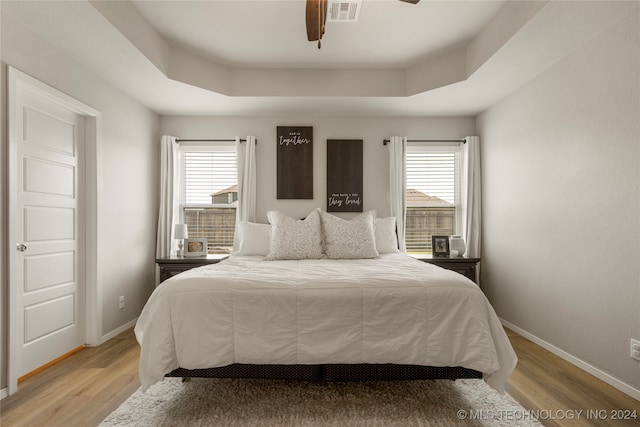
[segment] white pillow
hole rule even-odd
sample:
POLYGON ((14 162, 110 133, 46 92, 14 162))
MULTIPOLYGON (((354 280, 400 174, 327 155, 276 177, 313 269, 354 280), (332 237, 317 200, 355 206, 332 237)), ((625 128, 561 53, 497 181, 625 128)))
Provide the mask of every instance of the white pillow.
POLYGON ((328 258, 333 259, 353 259, 374 258, 379 255, 376 246, 374 226, 376 211, 367 211, 350 220, 346 220, 324 212, 321 213, 322 226, 324 237, 324 249, 328 258))
POLYGON ((323 257, 322 251, 320 217, 319 208, 312 212, 303 220, 297 220, 277 211, 271 211, 267 212, 267 216, 271 225, 271 236, 268 255, 265 260, 286 260, 309 259, 318 259, 323 257))
POLYGON ((245 256, 260 255, 258 256, 266 256, 269 251, 269 246, 271 227, 269 224, 262 224, 242 221, 238 223, 237 228, 236 237, 238 238, 237 249, 234 253, 234 255, 245 256))
POLYGON ((398 242, 396 228, 396 217, 388 217, 386 218, 377 218, 375 222, 375 234, 376 248, 380 254, 391 253, 396 253, 400 252, 398 248, 398 242))

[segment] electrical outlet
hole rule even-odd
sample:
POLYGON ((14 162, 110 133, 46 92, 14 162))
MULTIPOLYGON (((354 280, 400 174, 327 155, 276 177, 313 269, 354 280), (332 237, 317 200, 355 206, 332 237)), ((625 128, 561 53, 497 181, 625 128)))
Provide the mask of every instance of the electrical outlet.
POLYGON ((640 361, 640 341, 638 340, 631 339, 630 344, 630 357, 635 360, 640 361))
POLYGON ((125 305, 125 298, 124 296, 120 296, 119 299, 119 310, 124 309, 125 305))

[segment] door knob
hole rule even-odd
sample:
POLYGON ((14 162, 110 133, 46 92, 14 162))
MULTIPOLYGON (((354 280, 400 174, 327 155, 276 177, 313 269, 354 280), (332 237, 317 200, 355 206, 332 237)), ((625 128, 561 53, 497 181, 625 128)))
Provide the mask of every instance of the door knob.
POLYGON ((27 246, 25 244, 21 243, 20 243, 18 244, 17 245, 17 250, 21 252, 23 252, 27 250, 27 246))

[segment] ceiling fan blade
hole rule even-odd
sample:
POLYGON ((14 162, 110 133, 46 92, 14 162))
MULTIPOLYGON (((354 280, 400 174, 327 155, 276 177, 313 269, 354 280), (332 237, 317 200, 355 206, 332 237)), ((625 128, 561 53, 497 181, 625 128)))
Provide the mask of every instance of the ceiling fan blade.
POLYGON ((420 0, 399 0, 401 1, 413 4, 417 4, 420 0))
POLYGON ((326 22, 327 10, 327 0, 307 0, 306 5, 306 27, 308 40, 313 41, 320 40, 324 31, 324 27, 326 22))

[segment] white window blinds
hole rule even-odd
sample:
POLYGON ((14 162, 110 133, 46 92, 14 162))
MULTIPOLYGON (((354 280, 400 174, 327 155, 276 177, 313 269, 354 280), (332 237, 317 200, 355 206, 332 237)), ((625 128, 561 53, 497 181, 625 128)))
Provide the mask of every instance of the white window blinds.
POLYGON ((460 148, 458 143, 449 145, 435 145, 431 144, 408 144, 407 149, 406 161, 407 215, 405 229, 405 236, 407 252, 420 253, 431 253, 431 235, 455 235, 458 229, 460 198, 460 148))
POLYGON ((182 202, 182 221, 187 225, 190 238, 207 238, 208 253, 230 253, 232 249, 236 219, 237 193, 237 170, 235 145, 231 143, 227 144, 217 143, 200 146, 193 146, 189 145, 181 146, 182 162, 181 198, 182 202))
POLYGON ((456 194, 455 182, 456 170, 455 152, 423 152, 421 151, 413 152, 408 149, 406 160, 407 189, 411 189, 419 192, 429 197, 420 199, 425 205, 434 204, 439 205, 444 203, 455 204, 456 194))
POLYGON ((213 204, 212 196, 217 193, 229 189, 237 184, 236 151, 223 150, 225 151, 185 151, 183 154, 183 172, 184 176, 183 187, 184 201, 185 205, 198 205, 213 204))

